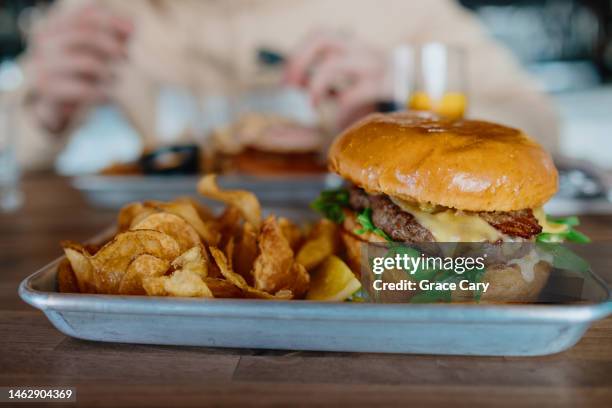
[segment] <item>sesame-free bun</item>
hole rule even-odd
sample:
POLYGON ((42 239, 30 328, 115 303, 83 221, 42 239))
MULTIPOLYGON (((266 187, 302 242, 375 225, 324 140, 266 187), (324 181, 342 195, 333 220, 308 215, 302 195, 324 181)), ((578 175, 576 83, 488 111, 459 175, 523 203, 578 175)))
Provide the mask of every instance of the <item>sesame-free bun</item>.
POLYGON ((549 154, 538 144, 519 130, 489 122, 474 120, 454 120, 442 119, 431 114, 398 112, 390 114, 372 114, 347 129, 332 144, 329 155, 329 168, 349 181, 371 193, 381 193, 415 203, 432 204, 468 211, 509 211, 540 207, 556 192, 558 181, 557 171, 549 154))
MULTIPOLYGON (((483 277, 482 282, 489 283, 489 290, 481 295, 481 302, 522 303, 532 303, 537 301, 551 274, 551 265, 547 262, 542 260, 533 266, 533 271, 531 279, 526 279, 517 265, 499 265, 493 268, 488 268, 483 277)), ((459 299, 463 295, 455 293, 459 299)))

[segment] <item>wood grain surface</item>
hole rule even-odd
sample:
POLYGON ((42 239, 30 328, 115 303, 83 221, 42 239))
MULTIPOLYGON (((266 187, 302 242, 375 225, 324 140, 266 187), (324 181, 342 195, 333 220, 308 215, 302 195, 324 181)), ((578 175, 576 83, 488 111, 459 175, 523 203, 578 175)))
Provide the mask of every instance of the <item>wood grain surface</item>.
MULTIPOLYGON (((84 240, 113 222, 116 213, 92 208, 70 187, 69 180, 50 175, 28 175, 23 184, 27 199, 25 207, 15 214, 0 216, 0 386, 72 386, 77 388, 77 404, 81 406, 169 407, 174 406, 297 406, 314 405, 337 406, 459 406, 589 406, 612 407, 612 318, 595 324, 575 348, 556 355, 532 358, 476 357, 248 350, 96 343, 68 338, 53 328, 42 313, 26 305, 17 297, 17 285, 25 277, 62 253, 58 242, 63 239, 84 240)), ((612 241, 612 216, 582 217, 584 231, 598 241, 612 241)), ((602 270, 605 279, 612 283, 612 270, 602 270)))

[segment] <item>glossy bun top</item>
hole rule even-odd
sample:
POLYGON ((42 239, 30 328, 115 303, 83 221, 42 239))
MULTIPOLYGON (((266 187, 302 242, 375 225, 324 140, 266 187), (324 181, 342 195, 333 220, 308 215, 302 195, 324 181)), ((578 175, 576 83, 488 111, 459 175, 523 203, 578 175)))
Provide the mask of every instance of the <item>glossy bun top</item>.
POLYGON ((431 204, 469 211, 508 211, 540 207, 557 191, 558 173, 549 154, 537 143, 519 130, 485 121, 443 119, 427 113, 400 112, 389 114, 372 114, 352 126, 337 137, 330 149, 328 160, 330 169, 368 192, 381 193, 418 204, 431 204))

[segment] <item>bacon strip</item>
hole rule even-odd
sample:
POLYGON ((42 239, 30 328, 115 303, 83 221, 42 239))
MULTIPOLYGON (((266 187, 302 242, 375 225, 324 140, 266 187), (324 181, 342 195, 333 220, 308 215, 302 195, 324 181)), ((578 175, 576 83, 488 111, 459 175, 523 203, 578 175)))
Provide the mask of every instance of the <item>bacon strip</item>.
POLYGON ((495 228, 505 234, 511 236, 524 238, 528 239, 542 231, 542 227, 540 226, 531 209, 508 212, 483 212, 479 213, 480 217, 482 218, 495 228))

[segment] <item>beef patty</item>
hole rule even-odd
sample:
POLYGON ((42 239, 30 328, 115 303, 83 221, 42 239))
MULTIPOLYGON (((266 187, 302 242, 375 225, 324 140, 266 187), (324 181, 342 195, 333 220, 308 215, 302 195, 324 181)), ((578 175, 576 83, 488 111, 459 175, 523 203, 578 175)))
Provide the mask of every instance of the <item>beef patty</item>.
MULTIPOLYGON (((400 241, 408 243, 429 242, 435 241, 431 232, 420 224, 413 215, 404 211, 383 194, 373 195, 368 194, 363 190, 353 186, 350 190, 349 203, 351 208, 356 211, 361 211, 366 208, 372 208, 372 221, 376 227, 380 228, 395 241, 400 241)), ((476 213, 493 227, 506 235, 528 239, 541 232, 542 228, 530 209, 509 212, 482 212, 476 213)))

